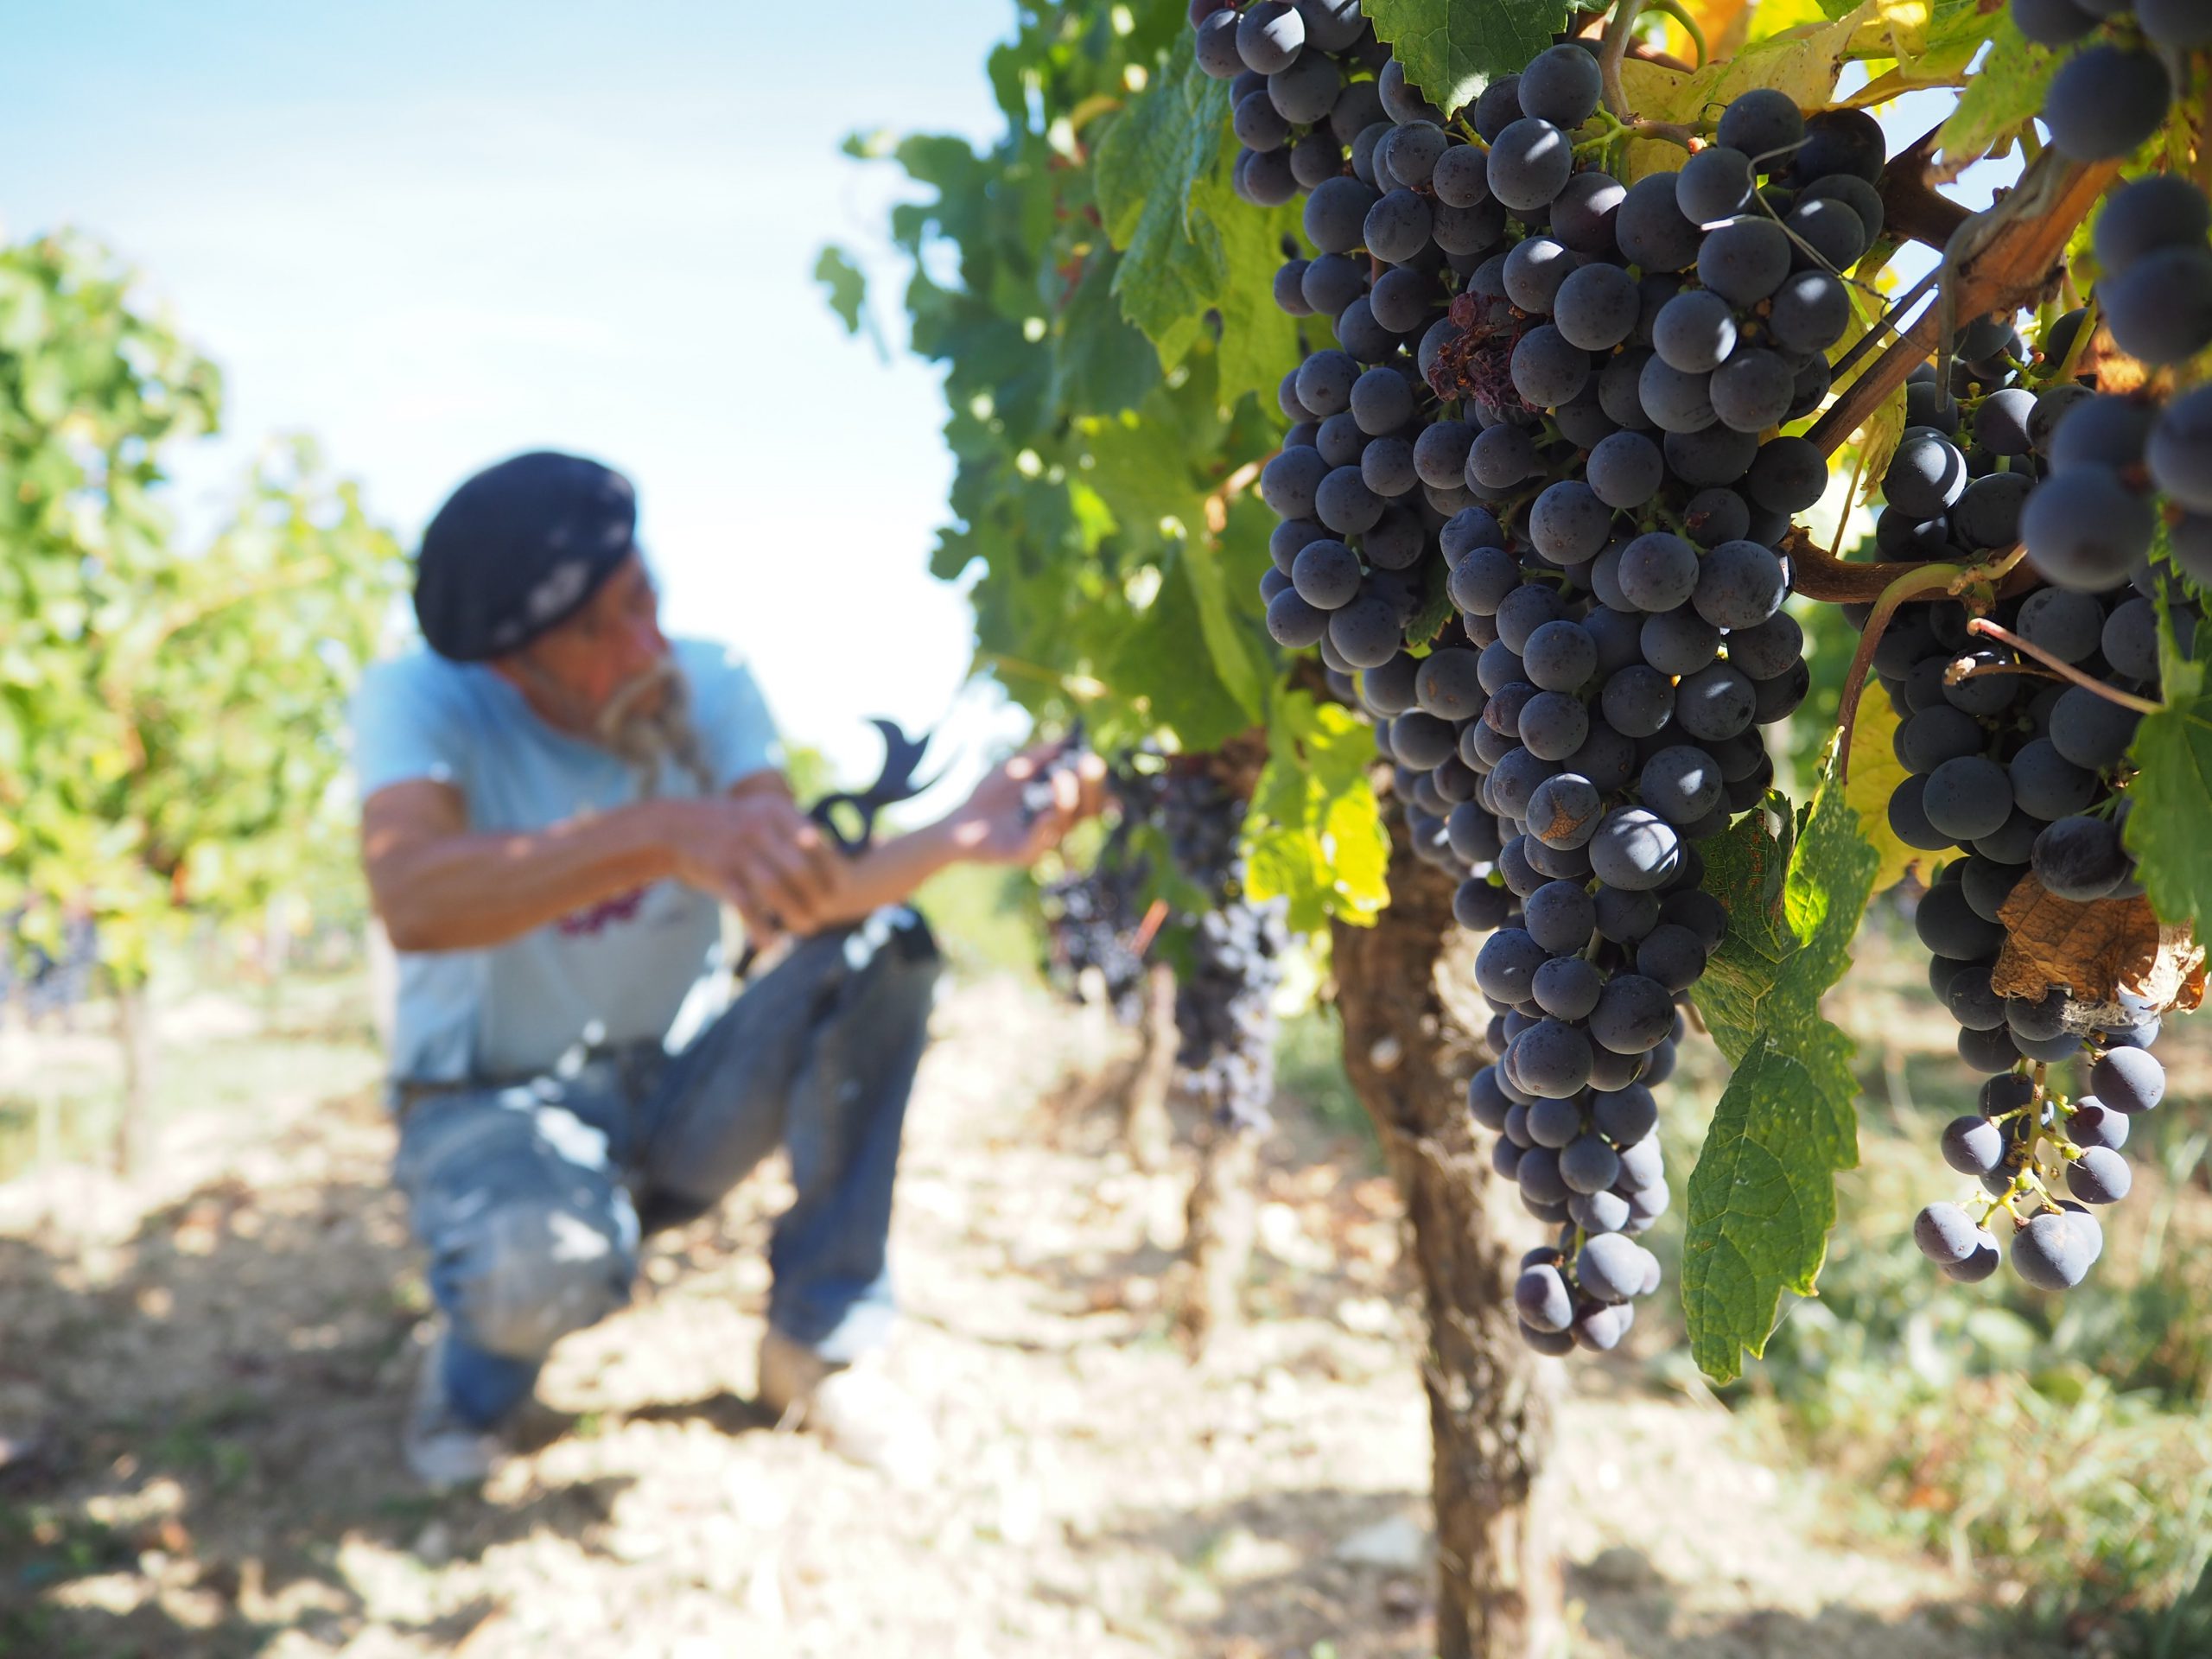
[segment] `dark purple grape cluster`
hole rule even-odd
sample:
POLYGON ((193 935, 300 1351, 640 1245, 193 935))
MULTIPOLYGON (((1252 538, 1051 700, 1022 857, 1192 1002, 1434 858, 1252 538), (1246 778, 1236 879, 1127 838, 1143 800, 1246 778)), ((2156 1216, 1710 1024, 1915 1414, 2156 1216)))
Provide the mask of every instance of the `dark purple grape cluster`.
POLYGON ((1840 278, 1880 230, 1881 130, 1854 111, 1806 118, 1785 96, 1755 91, 1721 112, 1716 140, 1682 168, 1624 188, 1577 149, 1599 105, 1599 74, 1588 42, 1564 41, 1484 92, 1460 122, 1422 102, 1391 61, 1338 92, 1351 111, 1370 84, 1382 116, 1351 132, 1348 168, 1300 177, 1309 257, 1291 251, 1275 286, 1281 307, 1329 334, 1283 382, 1278 399, 1292 427, 1259 486, 1281 518, 1262 589, 1271 635, 1287 649, 1318 649, 1334 684, 1373 714, 1418 855, 1457 876, 1459 920, 1489 935, 1476 963, 1497 1058, 1471 1084, 1470 1108, 1531 1212, 1562 1230, 1527 1263, 1516 1296, 1528 1343, 1546 1353, 1617 1346, 1659 1269, 1637 1237, 1669 1205, 1650 1086, 1671 1071, 1683 1000, 1727 927, 1694 844, 1764 802, 1774 772, 1758 728, 1790 715, 1809 686, 1782 545, 1793 516, 1822 494, 1828 468, 1813 445, 1774 429, 1817 408, 1851 310, 1840 278))
POLYGON ((1348 146, 1371 124, 1386 119, 1382 89, 1374 73, 1389 68, 1389 56, 1353 0, 1260 0, 1240 8, 1227 0, 1191 0, 1197 62, 1209 77, 1231 81, 1232 127, 1240 146, 1231 179, 1240 198, 1261 207, 1277 207, 1341 171, 1348 146))
MULTIPOLYGON (((2108 591, 2139 577, 2164 527, 2171 563, 2196 583, 2212 581, 2212 390, 2200 385, 2165 404, 2146 393, 2094 395, 2088 388, 2064 382, 2044 393, 2036 416, 2044 435, 2048 477, 2032 491, 2021 517, 2021 536, 2037 573, 2056 586, 2086 594, 2108 591)), ((2094 244, 2102 276, 2094 291, 2120 349, 2155 367, 2172 365, 2212 344, 2212 205, 2192 182, 2171 175, 2152 175, 2124 186, 2106 202, 2094 228, 2094 244)))
POLYGON ((1096 994, 1124 1027, 1138 1025, 1143 1012, 1145 963, 1138 944, 1150 874, 1146 860, 1132 855, 1128 841, 1139 819, 1127 812, 1110 830, 1098 858, 1086 870, 1072 871, 1042 887, 1040 897, 1049 952, 1046 971, 1053 983, 1079 1001, 1096 994))
POLYGON ((1911 425, 1886 476, 1876 547, 1886 559, 1985 560, 2018 534, 2037 573, 2054 580, 1998 601, 1984 633, 1957 599, 1904 606, 1876 643, 1871 664, 1899 718, 1893 749, 1909 773, 1889 802, 1890 827, 1910 847, 1951 857, 1917 906, 1915 925, 1931 954, 1930 989, 1960 1025, 1959 1054, 1984 1077, 1980 1110, 1946 1127, 1941 1149, 1951 1167, 1981 1181, 1988 1197, 1977 1206, 1932 1205, 1915 1227, 1920 1247, 1954 1278, 1976 1282, 1996 1268, 2001 1217, 2016 1270, 2031 1284, 2056 1289, 2080 1282, 2102 1245, 2092 1210, 2126 1193, 2126 1120, 2158 1103, 2164 1075, 2147 1051, 2160 1027, 2155 1008, 2109 986, 2047 984, 2032 997, 2000 991, 2006 905, 2023 893, 2084 903, 2142 893, 2123 838, 2139 708, 2159 691, 2159 593, 2183 642, 2192 638, 2198 611, 2183 588, 2145 561, 2153 539, 2143 454, 2161 415, 2145 400, 2099 395, 2062 372, 2083 315, 2057 318, 2042 344, 2043 389, 2012 383, 2029 351, 2006 325, 1991 319, 1967 330, 1949 386, 1917 374, 1909 391, 1911 425), (2096 528, 2069 529, 2062 555, 2052 529, 2085 509, 2069 496, 2085 480, 2101 487, 2096 528), (2086 1065, 2095 1094, 2070 1099, 2045 1068, 2069 1060, 2086 1065))
POLYGON ((1247 803, 1205 771, 1172 767, 1160 775, 1160 821, 1178 868, 1211 900, 1189 924, 1192 963, 1178 985, 1179 1064, 1185 1085, 1224 1127, 1253 1133, 1270 1128, 1278 1020, 1274 1003, 1291 940, 1282 899, 1255 901, 1246 893, 1240 838, 1247 803))
POLYGON ((2056 149, 2075 161, 2092 162, 2126 157, 2149 141, 2163 125, 2173 104, 2176 81, 2168 60, 2212 45, 2212 7, 2202 0, 2011 0, 2011 16, 2022 36, 2054 49, 2086 42, 2061 65, 2051 79, 2041 113, 2056 149))

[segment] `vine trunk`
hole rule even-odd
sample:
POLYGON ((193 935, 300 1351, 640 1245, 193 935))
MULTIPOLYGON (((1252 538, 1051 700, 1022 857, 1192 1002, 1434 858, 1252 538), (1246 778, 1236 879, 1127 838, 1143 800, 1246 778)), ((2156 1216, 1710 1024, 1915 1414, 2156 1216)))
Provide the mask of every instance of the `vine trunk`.
POLYGON ((1371 928, 1334 925, 1335 963, 1348 1076, 1376 1128, 1408 1210, 1428 1329, 1422 1372, 1430 1408, 1439 1580, 1437 1650, 1440 1659, 1532 1659, 1558 1651, 1563 1636, 1561 1573, 1541 1479, 1554 1437, 1554 1401, 1546 1364, 1520 1341, 1510 1294, 1522 1248, 1503 1213, 1511 1192, 1477 1147, 1465 1104, 1465 1084, 1477 1060, 1474 1033, 1447 1002, 1437 970, 1455 933, 1450 879, 1411 855, 1402 826, 1395 830, 1389 875, 1391 901, 1371 928))

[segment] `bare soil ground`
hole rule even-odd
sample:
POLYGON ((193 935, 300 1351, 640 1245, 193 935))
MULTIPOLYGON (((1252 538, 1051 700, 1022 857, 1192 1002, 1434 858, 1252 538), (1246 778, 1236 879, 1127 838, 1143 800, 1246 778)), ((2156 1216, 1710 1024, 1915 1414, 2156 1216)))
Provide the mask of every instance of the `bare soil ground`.
MULTIPOLYGON (((1168 1281, 1190 1178, 1189 1154, 1157 1175, 1130 1167, 1109 1111, 1070 1108, 1063 1079, 1096 1060, 1097 1033, 1030 991, 988 982, 950 992, 911 1116, 895 1241, 909 1324, 892 1365, 935 1412, 948 1459, 933 1488, 907 1495, 763 1419, 750 1402, 766 1282, 766 1224, 785 1200, 780 1170, 764 1166, 712 1217, 654 1242, 637 1305, 556 1353, 528 1451, 480 1494, 433 1500, 410 1488, 395 1449, 425 1307, 400 1208, 384 1182, 391 1143, 362 1043, 320 1048, 250 1110, 199 1110, 166 1123, 147 1174, 127 1185, 69 1166, 0 1185, 0 1654, 14 1656, 1194 1656, 1363 1659, 1429 1654, 1427 1422, 1394 1195, 1362 1145, 1288 1103, 1270 1153, 1249 1321, 1192 1365, 1172 1341, 1168 1281)), ((1712 1402, 1656 1389, 1631 1361, 1573 1367, 1558 1465, 1577 1654, 1624 1659, 1960 1659, 1987 1651, 1967 1586, 1939 1566, 1839 1536, 1820 1482, 1712 1402)), ((250 1019, 176 1046, 172 1067, 241 1066, 257 1052, 250 1019)))

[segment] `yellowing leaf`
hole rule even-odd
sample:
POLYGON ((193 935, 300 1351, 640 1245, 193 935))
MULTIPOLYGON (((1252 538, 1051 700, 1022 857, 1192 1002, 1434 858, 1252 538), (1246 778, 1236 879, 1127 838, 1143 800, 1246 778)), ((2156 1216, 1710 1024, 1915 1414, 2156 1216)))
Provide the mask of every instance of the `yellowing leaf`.
POLYGON ((1686 124, 1699 124, 1742 92, 1758 86, 1783 91, 1806 111, 1827 106, 1856 30, 1878 15, 1879 0, 1867 1, 1834 21, 1808 22, 1748 43, 1738 53, 1714 60, 1688 78, 1662 70, 1672 86, 1656 86, 1648 75, 1624 84, 1637 114, 1644 118, 1686 124), (1646 90, 1661 102, 1646 103, 1646 90))
POLYGON ((1904 843, 1891 828, 1887 808, 1891 796, 1909 773, 1894 753, 1893 741, 1899 721, 1892 704, 1878 687, 1872 687, 1859 702, 1852 734, 1844 801, 1857 812, 1861 833, 1875 847, 1879 861, 1873 880, 1873 892, 1882 892, 1893 886, 1930 856, 1904 843))

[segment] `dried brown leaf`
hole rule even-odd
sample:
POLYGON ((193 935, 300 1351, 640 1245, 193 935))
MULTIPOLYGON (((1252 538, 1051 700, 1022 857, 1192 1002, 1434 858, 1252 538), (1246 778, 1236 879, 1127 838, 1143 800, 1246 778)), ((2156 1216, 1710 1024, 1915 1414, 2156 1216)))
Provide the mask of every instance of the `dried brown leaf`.
POLYGON ((1993 988, 2001 994, 2039 1000, 2054 986, 2066 988, 2078 1003, 2113 1004, 2121 993, 2145 999, 2158 1011, 2196 1008, 2203 998, 2206 953, 2187 928, 2162 925, 2145 897, 2082 902, 2057 898, 2031 876, 2023 878, 1999 911, 2008 935, 1992 975, 1993 988))

